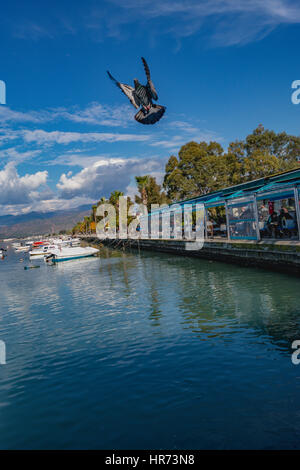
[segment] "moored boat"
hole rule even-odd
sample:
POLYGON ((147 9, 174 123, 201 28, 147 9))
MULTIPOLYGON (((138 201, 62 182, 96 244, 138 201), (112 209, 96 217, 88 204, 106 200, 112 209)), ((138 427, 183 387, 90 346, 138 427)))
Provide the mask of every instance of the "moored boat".
POLYGON ((19 242, 13 242, 12 245, 13 248, 15 249, 19 247, 21 247, 21 243, 19 242))
POLYGON ((68 260, 84 258, 97 255, 99 251, 98 249, 91 247, 62 247, 51 250, 50 254, 46 256, 46 261, 58 262, 62 261, 66 261, 68 260))
POLYGON ((29 250, 29 255, 31 258, 34 257, 43 257, 51 253, 51 251, 57 248, 57 246, 55 245, 44 245, 46 246, 41 246, 30 251, 29 250))
POLYGON ((15 248, 15 250, 17 253, 20 252, 28 252, 30 248, 29 246, 21 246, 17 248, 15 248))

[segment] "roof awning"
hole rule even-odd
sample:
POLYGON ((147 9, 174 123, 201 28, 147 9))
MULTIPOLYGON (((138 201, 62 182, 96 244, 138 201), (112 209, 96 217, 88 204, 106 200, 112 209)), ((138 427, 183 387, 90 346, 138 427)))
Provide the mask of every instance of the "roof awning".
POLYGON ((225 198, 226 200, 234 198, 244 196, 242 195, 246 195, 245 194, 243 190, 238 190, 240 191, 237 191, 230 195, 225 198))
POLYGON ((294 187, 300 183, 300 179, 289 183, 278 182, 270 183, 264 186, 257 191, 257 200, 264 200, 262 199, 275 200, 285 199, 287 198, 294 197, 294 187))
POLYGON ((215 197, 208 200, 204 202, 205 207, 209 208, 210 207, 214 207, 222 205, 225 205, 225 201, 223 195, 222 197, 218 196, 215 197))

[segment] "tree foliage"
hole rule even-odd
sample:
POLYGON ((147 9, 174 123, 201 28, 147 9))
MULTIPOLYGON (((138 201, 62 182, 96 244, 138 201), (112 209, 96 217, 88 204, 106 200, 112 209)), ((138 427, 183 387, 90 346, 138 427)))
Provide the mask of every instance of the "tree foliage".
POLYGON ((246 139, 230 143, 226 153, 219 143, 215 142, 190 142, 181 147, 177 157, 172 155, 166 164, 164 181, 163 185, 169 198, 174 201, 201 195, 250 180, 263 177, 274 173, 298 167, 297 157, 300 153, 300 137, 289 135, 284 132, 277 134, 273 131, 267 130, 260 124, 246 139))
POLYGON ((140 194, 135 196, 135 202, 138 204, 143 204, 147 206, 148 213, 151 209, 151 204, 166 204, 170 202, 166 195, 164 191, 162 191, 161 185, 157 184, 155 177, 148 175, 136 177, 137 187, 140 194))
MULTIPOLYGON (((164 191, 152 175, 136 176, 135 178, 139 195, 135 195, 135 202, 139 204, 146 204, 149 212, 152 204, 163 204, 182 199, 194 197, 224 188, 279 172, 300 167, 297 159, 300 155, 300 137, 289 135, 284 132, 276 133, 260 125, 243 140, 237 140, 230 143, 226 152, 218 142, 189 142, 181 147, 177 156, 171 155, 165 167, 165 174, 163 182, 164 191)), ((77 223, 73 229, 73 233, 77 233, 94 230, 95 225, 99 219, 96 215, 97 206, 106 202, 113 204, 116 210, 118 227, 118 213, 119 197, 124 194, 119 191, 113 191, 108 200, 103 196, 92 208, 91 216, 85 217, 84 221, 77 223)), ((128 208, 133 205, 132 201, 128 198, 128 208)), ((132 217, 128 216, 128 221, 132 221, 132 217)))

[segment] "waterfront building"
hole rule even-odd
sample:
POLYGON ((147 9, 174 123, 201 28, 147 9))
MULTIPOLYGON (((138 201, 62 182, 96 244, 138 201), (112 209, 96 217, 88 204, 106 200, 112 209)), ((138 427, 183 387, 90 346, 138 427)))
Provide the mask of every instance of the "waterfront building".
MULTIPOLYGON (((182 217, 184 206, 192 206, 193 222, 197 216, 196 207, 204 207, 204 238, 222 238, 230 240, 247 240, 276 239, 299 240, 300 230, 300 214, 299 203, 300 181, 300 169, 295 169, 240 184, 201 196, 176 202, 166 207, 158 209, 148 215, 148 231, 152 238, 163 238, 162 229, 163 224, 162 217, 166 212, 170 212, 171 228, 171 237, 176 238, 176 234, 172 233, 174 226, 174 220, 177 214, 182 217)), ((143 223, 143 216, 140 222, 143 223)))

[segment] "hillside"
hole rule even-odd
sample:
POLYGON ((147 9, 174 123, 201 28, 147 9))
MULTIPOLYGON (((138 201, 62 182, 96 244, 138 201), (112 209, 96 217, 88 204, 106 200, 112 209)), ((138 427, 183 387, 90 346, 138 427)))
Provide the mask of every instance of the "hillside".
POLYGON ((92 207, 88 206, 81 206, 74 209, 66 210, 62 210, 44 213, 35 212, 14 216, 12 215, 0 216, 0 238, 23 237, 25 236, 38 235, 49 233, 57 233, 62 230, 67 230, 72 228, 77 222, 90 213, 92 207))

